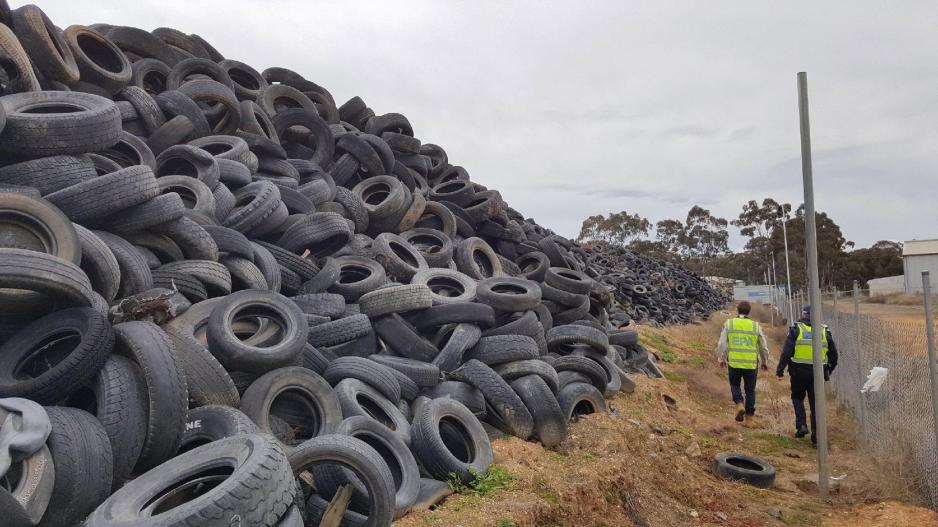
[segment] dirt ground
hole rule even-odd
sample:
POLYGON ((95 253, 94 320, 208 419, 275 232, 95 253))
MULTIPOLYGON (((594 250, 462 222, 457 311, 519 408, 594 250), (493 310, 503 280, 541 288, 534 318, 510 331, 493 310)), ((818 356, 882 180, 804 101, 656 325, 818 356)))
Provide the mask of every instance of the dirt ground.
MULTIPOLYGON (((639 327, 644 345, 662 357, 661 365, 667 379, 636 378, 637 387, 634 394, 621 394, 610 403, 611 413, 587 416, 571 426, 569 438, 553 451, 511 437, 493 441, 497 463, 512 476, 506 488, 485 495, 469 492, 451 496, 431 511, 410 514, 394 524, 401 527, 470 526, 520 527, 527 526, 611 527, 616 526, 656 527, 691 526, 766 527, 783 525, 840 527, 850 525, 869 527, 914 525, 938 527, 938 515, 918 506, 922 503, 901 480, 880 469, 855 448, 850 417, 832 409, 831 453, 834 494, 825 504, 816 498, 816 457, 809 441, 792 438, 793 418, 787 384, 763 373, 758 386, 757 428, 747 430, 733 421, 725 372, 714 363, 712 352, 722 320, 730 314, 725 311, 700 324, 666 328, 639 327), (714 455, 725 450, 755 455, 773 464, 778 472, 776 487, 766 490, 716 479, 709 470, 714 455)), ((773 355, 777 359, 785 328, 769 329, 773 355)))
MULTIPOLYGON (((887 321, 920 323, 924 323, 924 309, 922 305, 900 305, 884 304, 861 302, 859 305, 861 315, 872 315, 887 321)), ((851 298, 838 299, 838 311, 840 312, 853 314, 855 310, 851 298)), ((832 309, 832 302, 828 300, 824 302, 825 306, 832 309)))

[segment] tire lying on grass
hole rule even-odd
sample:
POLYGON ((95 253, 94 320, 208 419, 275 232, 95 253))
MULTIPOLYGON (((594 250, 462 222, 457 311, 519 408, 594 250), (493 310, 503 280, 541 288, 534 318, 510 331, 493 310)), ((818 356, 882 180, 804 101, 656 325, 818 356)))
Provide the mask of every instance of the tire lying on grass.
POLYGON ((759 488, 771 488, 775 482, 776 471, 773 466, 757 458, 748 455, 725 452, 717 455, 714 460, 712 467, 713 473, 723 479, 740 481, 759 488))

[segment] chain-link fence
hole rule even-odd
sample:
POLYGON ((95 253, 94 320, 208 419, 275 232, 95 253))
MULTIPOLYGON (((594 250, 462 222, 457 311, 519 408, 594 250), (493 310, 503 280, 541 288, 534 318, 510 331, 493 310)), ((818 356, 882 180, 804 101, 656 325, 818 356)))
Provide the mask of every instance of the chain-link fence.
MULTIPOLYGON (((919 320, 886 320, 881 315, 857 314, 852 293, 825 293, 821 311, 822 320, 831 330, 839 355, 839 363, 828 384, 836 402, 853 413, 858 424, 860 440, 864 449, 911 484, 931 505, 933 509, 938 510, 938 452, 932 407, 932 392, 927 353, 927 341, 924 316, 919 320), (877 366, 889 369, 886 381, 878 391, 861 393, 872 368, 877 366)), ((803 294, 793 298, 795 318, 799 316, 802 305, 807 304, 803 294)), ((777 309, 787 317, 788 302, 784 295, 778 295, 777 309)))

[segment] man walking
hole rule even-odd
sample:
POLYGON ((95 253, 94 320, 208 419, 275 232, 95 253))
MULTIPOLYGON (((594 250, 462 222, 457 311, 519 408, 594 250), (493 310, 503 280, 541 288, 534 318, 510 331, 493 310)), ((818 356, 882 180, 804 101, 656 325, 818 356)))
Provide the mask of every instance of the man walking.
MULTIPOLYGON (((791 379, 791 397, 795 414, 795 437, 803 438, 808 432, 804 403, 805 395, 808 399, 811 413, 810 430, 812 444, 816 445, 815 393, 813 370, 813 359, 812 332, 810 316, 811 306, 805 306, 802 311, 800 320, 789 331, 777 369, 776 375, 779 380, 783 380, 785 367, 788 368, 791 379)), ((834 341, 828 328, 824 325, 822 337, 822 354, 824 366, 824 377, 826 381, 837 365, 838 355, 834 341)))
POLYGON ((749 317, 751 306, 749 302, 741 301, 737 307, 738 317, 729 319, 724 323, 717 349, 717 358, 721 366, 728 365, 728 374, 732 398, 736 406, 736 422, 744 422, 745 427, 752 427, 755 411, 756 385, 758 369, 768 370, 769 353, 766 339, 760 325, 749 317), (741 392, 740 382, 744 384, 745 398, 741 392))

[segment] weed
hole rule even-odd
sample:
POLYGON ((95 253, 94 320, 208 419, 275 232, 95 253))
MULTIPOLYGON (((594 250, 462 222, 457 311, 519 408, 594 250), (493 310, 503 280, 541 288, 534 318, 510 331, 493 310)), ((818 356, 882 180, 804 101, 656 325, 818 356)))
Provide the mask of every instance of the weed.
POLYGON ((673 352, 668 349, 663 349, 665 350, 660 350, 660 361, 668 363, 675 363, 678 361, 677 357, 673 352))
POLYGON ((664 377, 670 381, 675 382, 686 382, 687 380, 686 376, 682 374, 675 372, 667 371, 663 372, 664 377))
POLYGON ((703 436, 698 439, 699 446, 703 449, 719 449, 721 444, 720 440, 714 437, 710 436, 703 436))
POLYGON ((688 347, 693 350, 704 352, 711 351, 711 346, 707 344, 697 341, 693 341, 688 344, 688 347))
POLYGON ((509 472, 504 467, 493 464, 485 474, 481 473, 472 469, 469 470, 473 478, 468 484, 463 483, 458 475, 454 473, 449 473, 448 483, 450 487, 455 493, 463 495, 482 496, 488 496, 500 490, 507 488, 513 478, 509 472))
POLYGON ((497 520, 496 527, 516 527, 516 525, 512 520, 504 518, 497 520))

